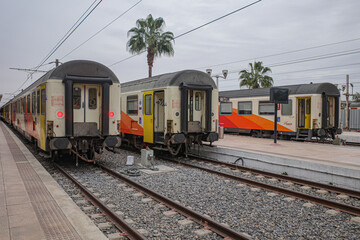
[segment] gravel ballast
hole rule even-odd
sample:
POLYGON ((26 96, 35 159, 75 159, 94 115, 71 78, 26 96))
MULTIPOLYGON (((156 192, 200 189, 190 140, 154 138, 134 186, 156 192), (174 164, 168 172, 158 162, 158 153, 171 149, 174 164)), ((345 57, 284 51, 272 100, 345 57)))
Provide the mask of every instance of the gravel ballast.
MULTIPOLYGON (((130 178, 159 193, 190 207, 194 210, 207 215, 219 222, 227 224, 236 231, 248 234, 255 239, 359 239, 360 233, 360 225, 350 222, 352 215, 341 212, 334 216, 325 212, 330 209, 317 205, 309 207, 303 206, 307 202, 299 199, 289 201, 283 200, 288 197, 281 194, 273 196, 267 196, 270 192, 262 190, 251 192, 252 186, 238 186, 239 182, 227 179, 195 169, 185 167, 165 161, 156 160, 156 164, 162 164, 179 170, 175 172, 156 174, 141 174, 141 176, 130 178)), ((130 152, 123 151, 118 154, 107 152, 102 159, 101 163, 118 171, 123 171, 127 155, 135 155, 135 162, 140 162, 140 156, 130 152)), ((281 182, 273 182, 287 188, 295 188, 294 184, 286 186, 281 182)), ((267 178, 256 178, 254 174, 249 176, 259 181, 267 181, 267 178)), ((314 193, 321 197, 331 197, 331 194, 314 193)), ((229 169, 223 168, 223 171, 235 174, 243 174, 240 172, 234 173, 229 169)), ((345 201, 359 201, 352 198, 345 201)), ((204 166, 213 168, 212 166, 206 165, 204 166)))

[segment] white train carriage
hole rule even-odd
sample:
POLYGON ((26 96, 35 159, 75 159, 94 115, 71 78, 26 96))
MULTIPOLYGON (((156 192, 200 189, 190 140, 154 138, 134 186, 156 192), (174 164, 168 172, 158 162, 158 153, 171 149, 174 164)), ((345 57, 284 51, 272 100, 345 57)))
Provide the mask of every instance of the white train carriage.
MULTIPOLYGON (((340 93, 336 86, 330 83, 320 83, 316 84, 305 84, 282 86, 280 87, 289 89, 289 104, 279 104, 277 108, 278 123, 277 128, 281 137, 288 138, 293 137, 298 139, 303 138, 311 139, 313 136, 323 138, 329 137, 334 138, 336 133, 341 133, 340 125, 340 116, 339 112, 340 106, 340 93)), ((257 88, 259 89, 236 90, 220 92, 220 111, 219 122, 224 128, 225 132, 233 132, 248 133, 258 137, 269 136, 274 132, 274 104, 269 102, 270 97, 270 88, 257 88)))
POLYGON ((120 85, 119 81, 112 71, 100 63, 82 60, 75 60, 63 64, 49 71, 10 101, 6 106, 9 106, 10 123, 29 140, 35 142, 42 150, 50 152, 56 156, 61 151, 75 154, 85 160, 93 160, 95 151, 100 153, 104 147, 118 147, 122 143, 119 136, 120 120, 120 85))
POLYGON ((121 130, 122 136, 134 145, 140 147, 147 145, 165 147, 171 154, 176 155, 180 152, 181 146, 188 146, 193 143, 201 144, 202 141, 213 142, 217 140, 218 136, 216 132, 218 113, 218 92, 213 79, 203 72, 191 70, 187 70, 178 72, 165 74, 157 76, 124 83, 121 84, 122 91, 121 96, 121 130))

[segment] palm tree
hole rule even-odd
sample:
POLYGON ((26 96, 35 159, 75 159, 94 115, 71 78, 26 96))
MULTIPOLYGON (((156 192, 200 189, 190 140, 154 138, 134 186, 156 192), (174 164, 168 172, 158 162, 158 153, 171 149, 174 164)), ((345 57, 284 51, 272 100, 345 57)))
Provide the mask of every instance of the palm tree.
POLYGON ((354 102, 360 102, 360 93, 358 92, 357 91, 355 95, 354 93, 352 100, 353 99, 354 102))
POLYGON ((153 76, 152 75, 152 69, 155 56, 159 56, 163 55, 172 56, 174 55, 174 51, 172 43, 174 40, 174 36, 172 32, 162 32, 165 25, 165 21, 160 17, 154 20, 151 14, 149 14, 146 19, 138 19, 136 22, 136 26, 128 31, 128 36, 132 35, 127 43, 127 48, 130 53, 134 54, 138 54, 147 51, 147 60, 149 68, 149 77, 153 76))
POLYGON ((249 88, 269 87, 273 86, 273 78, 267 75, 271 70, 271 69, 262 65, 262 62, 256 62, 255 60, 254 64, 250 63, 249 63, 251 71, 243 70, 239 72, 240 78, 239 76, 240 84, 240 89, 242 86, 246 86, 249 88))

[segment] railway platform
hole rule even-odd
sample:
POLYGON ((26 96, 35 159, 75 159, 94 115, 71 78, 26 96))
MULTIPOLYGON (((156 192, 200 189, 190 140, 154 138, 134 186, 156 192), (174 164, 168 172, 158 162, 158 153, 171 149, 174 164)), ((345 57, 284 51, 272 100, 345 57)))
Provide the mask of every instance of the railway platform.
MULTIPOLYGON (((223 139, 213 143, 214 147, 204 147, 200 154, 203 156, 209 157, 223 161, 240 164, 247 167, 259 169, 306 179, 353 189, 360 190, 360 146, 347 146, 326 144, 309 142, 301 142, 282 140, 278 140, 275 145, 273 139, 259 138, 234 134, 225 134, 223 139)), ((350 134, 353 137, 360 139, 360 132, 358 135, 350 134)), ((343 136, 347 135, 346 132, 343 136)))
POLYGON ((79 208, 42 166, 22 143, 7 127, 3 122, 0 122, 0 240, 13 240, 24 239, 28 240, 53 239, 107 239, 104 235, 79 208))

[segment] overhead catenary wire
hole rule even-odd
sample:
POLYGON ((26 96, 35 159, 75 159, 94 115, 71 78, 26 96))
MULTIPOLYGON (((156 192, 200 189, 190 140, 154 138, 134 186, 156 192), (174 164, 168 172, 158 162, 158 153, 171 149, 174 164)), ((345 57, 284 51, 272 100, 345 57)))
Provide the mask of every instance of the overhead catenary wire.
POLYGON ((95 0, 86 10, 78 19, 72 26, 64 35, 58 42, 44 58, 42 61, 42 62, 45 61, 43 62, 47 61, 45 60, 56 48, 67 36, 76 25, 84 16, 89 10, 97 1, 98 0, 95 0))
MULTIPOLYGON (((235 10, 222 16, 215 19, 199 26, 181 34, 174 37, 174 39, 176 39, 186 35, 203 27, 215 22, 233 14, 245 9, 258 3, 262 1, 263 0, 258 0, 256 1, 251 3, 245 6, 235 10)), ((145 50, 136 54, 113 63, 113 64, 108 65, 108 67, 111 67, 118 64, 128 60, 137 56, 147 51, 145 50)))
POLYGON ((103 0, 100 0, 90 11, 77 25, 61 42, 49 55, 40 65, 42 64, 50 58, 64 42, 74 33, 77 29, 89 16, 99 5, 103 0))
MULTIPOLYGON (((103 0, 100 0, 89 12, 89 10, 94 4, 97 0, 95 0, 90 6, 81 16, 79 19, 83 18, 82 19, 81 21, 77 20, 75 24, 73 24, 77 26, 71 28, 68 32, 70 31, 65 38, 63 37, 60 43, 56 44, 55 46, 46 56, 41 62, 42 63, 38 64, 35 68, 33 68, 35 71, 39 69, 41 66, 46 65, 45 63, 59 48, 76 30, 88 17, 99 5, 103 0), (86 15, 84 18, 83 16, 86 14, 86 15), (87 14, 85 13, 88 12, 87 14)), ((21 89, 30 78, 32 78, 32 74, 34 73, 29 73, 26 79, 16 91, 13 92, 15 93, 21 89)))
MULTIPOLYGON (((273 63, 268 64, 268 67, 273 67, 271 68, 282 66, 289 65, 306 62, 318 60, 327 59, 331 58, 344 56, 353 54, 357 54, 360 53, 360 48, 355 49, 349 50, 344 51, 326 54, 314 56, 298 59, 290 60, 285 62, 273 63)), ((229 71, 228 74, 240 73, 240 70, 232 70, 234 71, 229 71)))
POLYGON ((352 39, 336 42, 319 45, 316 46, 299 49, 293 50, 277 53, 272 54, 268 55, 255 57, 239 60, 223 63, 194 68, 197 69, 204 69, 208 68, 215 67, 232 64, 237 63, 250 61, 256 59, 261 59, 266 58, 279 56, 288 54, 300 52, 314 49, 331 46, 341 44, 360 40, 360 38, 356 38, 352 39))
POLYGON ((61 58, 61 60, 68 56, 82 46, 93 38, 108 27, 116 21, 127 13, 141 2, 143 1, 141 0, 140 0, 125 11, 122 13, 117 17, 102 28, 79 45, 68 53, 61 58))

